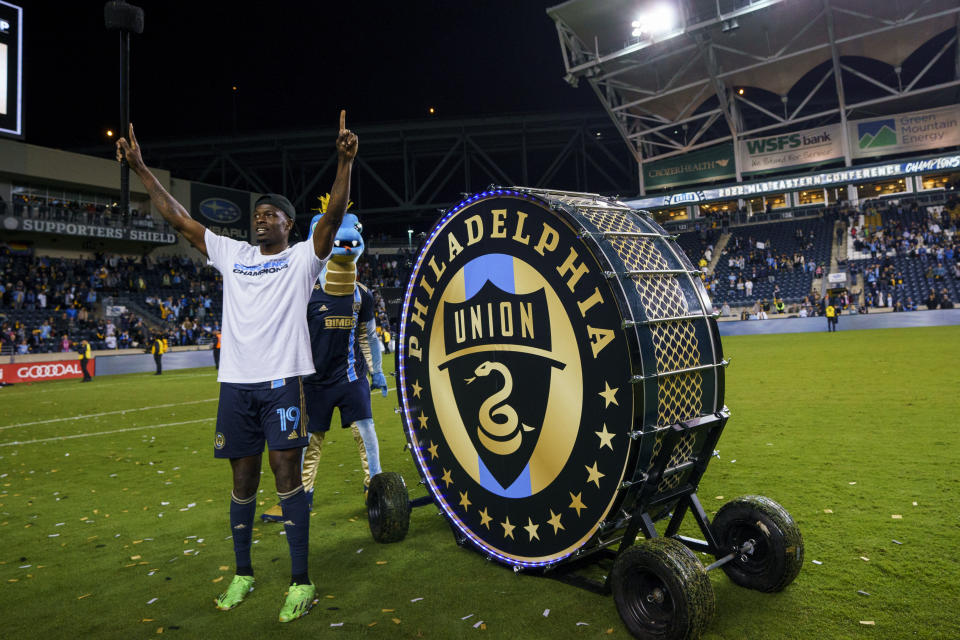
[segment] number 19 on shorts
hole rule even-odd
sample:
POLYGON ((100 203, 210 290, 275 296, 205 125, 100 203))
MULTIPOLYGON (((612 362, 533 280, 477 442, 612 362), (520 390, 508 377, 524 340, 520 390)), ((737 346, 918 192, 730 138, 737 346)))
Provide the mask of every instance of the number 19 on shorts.
POLYGON ((288 424, 289 422, 291 424, 290 429, 295 430, 298 428, 300 419, 300 409, 294 405, 285 409, 281 408, 275 409, 280 418, 281 431, 286 433, 288 424))

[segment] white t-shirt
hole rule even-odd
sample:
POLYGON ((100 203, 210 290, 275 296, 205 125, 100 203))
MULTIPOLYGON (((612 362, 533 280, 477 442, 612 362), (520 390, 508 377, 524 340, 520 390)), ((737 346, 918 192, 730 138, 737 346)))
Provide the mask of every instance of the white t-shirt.
POLYGON ((208 229, 204 236, 210 262, 223 275, 223 302, 222 345, 218 381, 232 383, 255 383, 315 373, 310 343, 306 310, 313 287, 326 261, 316 257, 312 241, 296 243, 278 254, 262 255, 259 247, 215 234, 208 229))

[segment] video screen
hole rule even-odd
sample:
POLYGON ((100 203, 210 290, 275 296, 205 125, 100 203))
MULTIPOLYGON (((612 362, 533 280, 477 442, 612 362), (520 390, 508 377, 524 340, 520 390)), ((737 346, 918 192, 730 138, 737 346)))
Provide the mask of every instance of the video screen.
POLYGON ((23 12, 21 7, 0 0, 0 135, 23 138, 22 97, 22 38, 23 12))

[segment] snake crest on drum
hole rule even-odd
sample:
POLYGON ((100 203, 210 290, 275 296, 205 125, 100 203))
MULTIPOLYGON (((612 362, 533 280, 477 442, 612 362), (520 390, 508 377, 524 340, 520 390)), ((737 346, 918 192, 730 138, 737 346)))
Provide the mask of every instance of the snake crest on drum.
POLYGON ((593 534, 612 508, 632 452, 628 433, 633 427, 634 394, 629 382, 630 364, 616 301, 601 266, 568 219, 539 200, 521 193, 501 191, 470 199, 447 214, 434 228, 420 253, 405 296, 398 367, 405 425, 421 475, 448 517, 476 546, 489 553, 528 564, 547 564, 569 554, 593 534))

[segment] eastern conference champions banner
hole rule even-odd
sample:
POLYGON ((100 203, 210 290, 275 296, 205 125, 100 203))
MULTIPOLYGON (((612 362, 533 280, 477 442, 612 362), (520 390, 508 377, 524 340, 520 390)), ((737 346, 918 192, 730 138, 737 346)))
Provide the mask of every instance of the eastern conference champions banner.
POLYGON ((217 234, 243 241, 250 241, 250 196, 249 192, 194 182, 190 186, 190 212, 193 218, 217 234))
POLYGON ((960 145, 960 104, 947 107, 849 122, 848 129, 852 158, 871 157, 903 152, 919 151, 960 145))

